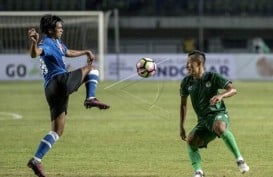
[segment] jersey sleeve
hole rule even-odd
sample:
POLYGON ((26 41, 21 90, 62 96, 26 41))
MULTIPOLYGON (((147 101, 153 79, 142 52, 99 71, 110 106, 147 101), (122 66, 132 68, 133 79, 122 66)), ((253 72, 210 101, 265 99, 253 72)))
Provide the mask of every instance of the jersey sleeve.
POLYGON ((188 77, 186 77, 181 81, 180 88, 180 96, 188 96, 189 95, 188 86, 187 87, 188 83, 188 77))
POLYGON ((51 55, 51 51, 49 46, 48 45, 44 45, 44 43, 39 43, 38 46, 38 48, 41 48, 42 50, 41 56, 47 56, 51 55))
POLYGON ((224 89, 227 84, 232 83, 231 80, 225 78, 221 75, 217 73, 214 73, 214 78, 215 84, 216 84, 218 88, 223 89, 224 89))

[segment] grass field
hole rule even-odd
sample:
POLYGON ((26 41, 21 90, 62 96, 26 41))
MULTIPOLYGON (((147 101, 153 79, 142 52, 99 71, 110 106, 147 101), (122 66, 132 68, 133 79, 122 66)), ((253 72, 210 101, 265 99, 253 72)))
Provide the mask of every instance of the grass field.
MULTIPOLYGON (((111 105, 111 109, 106 111, 96 109, 86 110, 83 106, 85 91, 84 86, 70 97, 69 111, 64 134, 43 160, 43 166, 49 177, 191 177, 193 172, 186 151, 186 144, 179 139, 179 82, 158 81, 152 82, 137 82, 125 82, 117 84, 110 82, 102 82, 98 87, 97 94, 98 98, 111 105)), ((241 175, 232 156, 220 138, 212 142, 207 149, 201 150, 203 161, 203 167, 208 177, 272 177, 273 153, 273 135, 272 131, 273 123, 272 119, 273 111, 273 82, 234 82, 238 90, 238 95, 225 100, 231 117, 231 127, 243 154, 251 169, 249 173, 241 175)), ((0 141, 0 177, 33 177, 33 173, 26 167, 26 163, 36 150, 40 140, 50 129, 49 113, 42 88, 42 82, 0 82, 0 141), (22 119, 15 119, 10 113, 21 115, 22 119)), ((188 131, 194 126, 196 119, 190 105, 186 127, 188 131)))

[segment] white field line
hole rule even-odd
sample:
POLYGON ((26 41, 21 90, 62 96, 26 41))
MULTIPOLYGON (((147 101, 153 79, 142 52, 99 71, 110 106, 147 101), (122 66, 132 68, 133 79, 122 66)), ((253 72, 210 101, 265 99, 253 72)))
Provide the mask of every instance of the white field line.
POLYGON ((11 117, 13 119, 21 119, 24 117, 21 115, 16 113, 8 112, 0 112, 0 119, 1 121, 1 117, 11 117))

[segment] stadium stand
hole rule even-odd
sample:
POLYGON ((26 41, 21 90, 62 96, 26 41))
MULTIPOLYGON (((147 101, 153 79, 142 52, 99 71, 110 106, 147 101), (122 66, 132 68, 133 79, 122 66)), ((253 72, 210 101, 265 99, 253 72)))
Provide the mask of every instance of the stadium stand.
MULTIPOLYGON (((120 25, 121 52, 125 53, 140 52, 148 52, 176 53, 183 52, 186 47, 182 45, 185 43, 184 38, 188 41, 195 41, 194 47, 200 48, 200 29, 204 35, 203 50, 210 52, 253 52, 252 40, 259 37, 267 44, 269 48, 273 48, 272 26, 268 22, 272 20, 273 16, 273 0, 114 0, 53 0, 29 0, 25 1, 19 0, 0 0, 0 10, 3 11, 104 11, 106 12, 115 9, 119 9, 120 25), (201 27, 198 22, 200 19, 200 2, 204 2, 201 10, 204 23, 211 25, 201 27)), ((108 52, 115 52, 114 43, 114 26, 112 21, 110 21, 108 31, 108 52)), ((6 41, 2 41, 0 48, 4 49, 6 41)), ((16 52, 24 52, 25 49, 15 49, 16 52)), ((0 32, 4 30, 0 28, 0 32)), ((21 41, 24 39, 17 39, 21 41)))

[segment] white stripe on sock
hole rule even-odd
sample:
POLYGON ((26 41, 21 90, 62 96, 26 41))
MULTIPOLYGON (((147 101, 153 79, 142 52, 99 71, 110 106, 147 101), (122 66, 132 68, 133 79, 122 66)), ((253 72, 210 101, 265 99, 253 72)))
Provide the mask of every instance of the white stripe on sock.
POLYGON ((96 69, 92 69, 89 73, 89 74, 93 74, 94 75, 99 76, 99 71, 96 69))
POLYGON ((33 158, 39 162, 43 161, 39 158, 35 156, 33 158))
POLYGON ((91 82, 96 83, 97 85, 98 81, 93 79, 91 80, 89 80, 85 82, 85 84, 91 82))
POLYGON ((50 143, 50 142, 47 141, 43 139, 41 141, 49 146, 50 149, 52 147, 50 143))
POLYGON ((56 141, 59 139, 59 135, 55 132, 54 131, 50 131, 48 134, 52 136, 55 142, 56 141))

